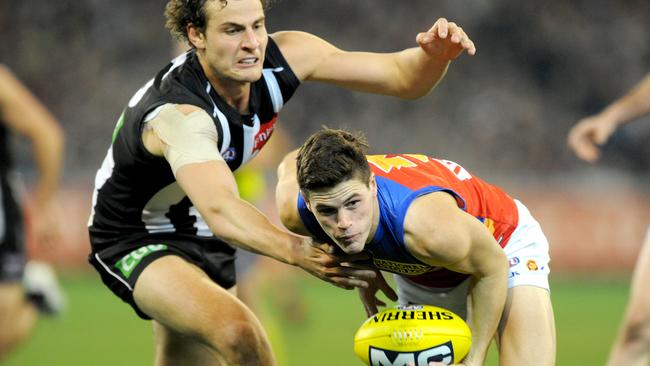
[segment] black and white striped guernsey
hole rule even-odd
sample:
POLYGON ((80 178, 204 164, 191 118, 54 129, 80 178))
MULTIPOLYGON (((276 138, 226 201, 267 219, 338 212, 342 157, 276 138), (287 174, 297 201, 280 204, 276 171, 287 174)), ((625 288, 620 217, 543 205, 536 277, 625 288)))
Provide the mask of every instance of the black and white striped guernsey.
POLYGON ((99 251, 127 238, 131 239, 144 238, 156 233, 171 233, 197 235, 205 238, 212 236, 210 230, 177 184, 167 161, 162 157, 153 156, 144 147, 141 136, 146 117, 155 109, 167 103, 195 105, 201 107, 211 115, 219 135, 218 148, 233 172, 255 156, 270 138, 274 128, 279 110, 293 94, 300 82, 292 71, 275 43, 269 38, 265 56, 262 78, 251 85, 250 115, 244 116, 229 105, 215 92, 200 66, 196 53, 192 50, 174 59, 132 97, 119 119, 112 138, 112 144, 95 178, 95 190, 93 196, 93 209, 89 222, 89 229, 93 251, 99 251))

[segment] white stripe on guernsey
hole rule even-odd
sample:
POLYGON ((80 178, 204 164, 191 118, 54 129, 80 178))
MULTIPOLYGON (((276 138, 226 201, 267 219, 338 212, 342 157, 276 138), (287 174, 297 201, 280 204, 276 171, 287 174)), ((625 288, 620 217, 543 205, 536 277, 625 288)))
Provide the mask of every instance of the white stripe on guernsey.
POLYGON ((5 217, 2 190, 0 186, 0 245, 4 242, 5 234, 5 217))
POLYGON ((273 69, 264 69, 263 71, 264 79, 266 82, 271 98, 275 114, 278 113, 283 106, 283 99, 280 87, 276 78, 273 72, 279 72, 284 70, 283 66, 273 69))
POLYGON ((206 87, 206 91, 210 97, 213 104, 213 117, 218 117, 220 123, 222 128, 222 142, 223 140, 222 146, 220 152, 222 155, 229 149, 230 143, 231 138, 229 125, 226 117, 218 108, 215 102, 210 95, 210 92, 212 88, 210 83, 208 82, 206 87))
POLYGON ((173 104, 167 103, 169 104, 164 104, 159 106, 147 114, 145 116, 143 120, 146 123, 152 120, 156 117, 157 117, 160 112, 164 107, 168 105, 174 106, 177 104, 173 104))
POLYGON ((198 211, 193 205, 189 210, 189 214, 195 217, 196 219, 194 226, 197 230, 197 236, 208 237, 212 237, 213 234, 207 224, 198 211))
POLYGON ((240 166, 244 164, 251 159, 254 155, 252 154, 255 144, 255 139, 260 129, 260 119, 256 113, 253 118, 253 126, 243 125, 243 133, 244 137, 243 152, 242 162, 240 166))
MULTIPOLYGON (((154 82, 154 78, 152 78, 141 88, 135 93, 129 101, 128 107, 132 108, 138 104, 148 89, 152 86, 154 82)), ((186 61, 186 54, 180 55, 172 61, 173 63, 171 67, 163 77, 163 79, 167 77, 173 70, 177 68, 181 65, 186 61)))
POLYGON ((103 186, 110 177, 114 168, 115 163, 113 159, 112 144, 110 148, 109 148, 100 168, 98 170, 95 177, 95 190, 93 191, 92 204, 92 208, 90 216, 88 222, 88 226, 92 226, 95 211, 95 207, 97 203, 97 198, 98 192, 103 186))
POLYGON ((96 252, 95 257, 96 259, 109 274, 117 279, 122 283, 132 292, 133 292, 133 288, 124 280, 118 275, 109 269, 109 268, 101 259, 97 253, 96 252))
POLYGON ((149 233, 175 232, 175 229, 171 221, 166 215, 169 211, 171 206, 179 203, 186 195, 175 181, 159 191, 148 201, 143 209, 141 216, 141 219, 149 233))
POLYGON ((154 81, 153 77, 141 88, 135 93, 129 101, 128 106, 128 107, 133 108, 142 98, 148 89, 153 85, 154 81))
POLYGON ((183 53, 172 60, 172 65, 162 78, 163 79, 164 79, 175 69, 184 64, 187 58, 187 53, 183 53))

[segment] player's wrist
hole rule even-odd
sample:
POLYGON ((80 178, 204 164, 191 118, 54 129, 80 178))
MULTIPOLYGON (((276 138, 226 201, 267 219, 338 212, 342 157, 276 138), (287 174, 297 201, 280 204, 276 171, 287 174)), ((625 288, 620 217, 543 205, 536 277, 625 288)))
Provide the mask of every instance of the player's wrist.
POLYGON ((308 237, 302 237, 294 235, 290 235, 289 244, 289 252, 286 258, 288 264, 303 268, 305 266, 307 249, 312 244, 312 239, 308 237))
POLYGON ((601 112, 601 117, 611 128, 615 129, 626 122, 627 120, 625 117, 625 110, 621 109, 614 105, 607 108, 601 112))

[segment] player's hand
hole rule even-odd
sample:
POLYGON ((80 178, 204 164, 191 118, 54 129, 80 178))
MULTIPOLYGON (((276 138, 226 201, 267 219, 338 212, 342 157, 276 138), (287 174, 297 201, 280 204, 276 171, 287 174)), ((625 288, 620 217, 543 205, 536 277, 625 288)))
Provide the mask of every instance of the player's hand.
POLYGON ((439 18, 428 31, 420 33, 416 37, 416 41, 420 46, 428 55, 446 60, 452 60, 459 56, 464 50, 470 55, 474 55, 477 51, 473 42, 460 26, 453 22, 449 22, 446 18, 439 18))
POLYGON ((380 291, 388 298, 393 301, 397 301, 398 298, 395 292, 386 281, 380 271, 376 271, 376 276, 373 280, 369 282, 369 286, 366 288, 359 288, 358 290, 361 301, 368 317, 372 316, 378 312, 378 306, 387 306, 384 302, 377 297, 377 292, 380 291))
POLYGON ((604 144, 614 132, 618 125, 612 120, 601 115, 597 115, 592 117, 588 117, 581 120, 570 130, 568 137, 568 145, 580 159, 584 160, 591 163, 595 162, 600 156, 600 146, 604 144))
POLYGON ((334 255, 331 247, 327 244, 316 244, 309 238, 305 238, 302 245, 303 254, 297 259, 296 264, 311 274, 338 287, 346 289, 361 288, 365 288, 369 287, 369 282, 375 279, 376 275, 375 271, 369 269, 352 267, 349 263, 367 258, 367 254, 362 253, 353 255, 344 255, 340 256, 334 255))

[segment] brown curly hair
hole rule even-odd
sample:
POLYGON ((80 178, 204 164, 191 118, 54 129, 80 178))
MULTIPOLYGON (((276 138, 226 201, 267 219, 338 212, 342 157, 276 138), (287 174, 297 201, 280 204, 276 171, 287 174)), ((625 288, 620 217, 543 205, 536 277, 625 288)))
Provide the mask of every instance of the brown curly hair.
MULTIPOLYGON (((207 18, 205 9, 208 1, 219 1, 222 8, 227 6, 229 0, 171 0, 167 3, 164 14, 166 19, 165 27, 169 29, 172 36, 181 41, 184 41, 191 45, 187 36, 187 25, 192 24, 203 34, 207 23, 207 18)), ((270 2, 269 0, 260 0, 265 11, 270 2)))

